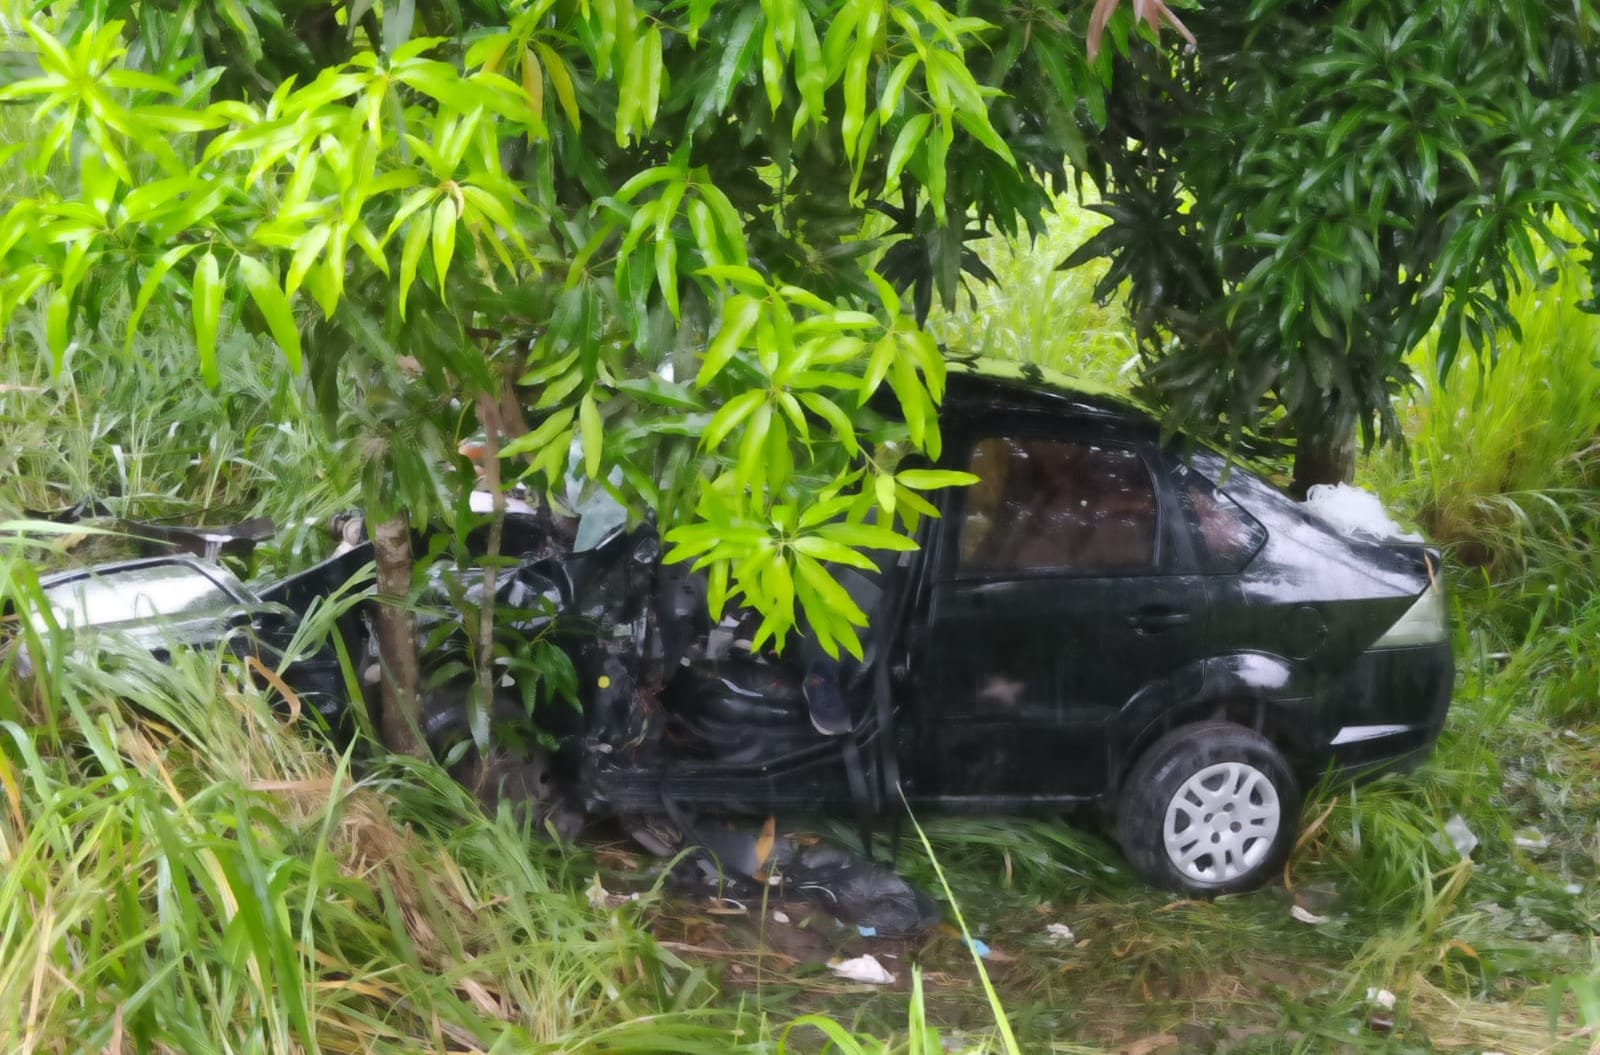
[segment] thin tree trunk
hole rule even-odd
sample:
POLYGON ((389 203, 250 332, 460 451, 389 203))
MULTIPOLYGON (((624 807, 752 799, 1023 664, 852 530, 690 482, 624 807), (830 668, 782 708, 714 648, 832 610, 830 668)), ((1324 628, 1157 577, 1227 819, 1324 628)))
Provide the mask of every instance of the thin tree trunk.
POLYGON ((378 599, 377 618, 380 656, 383 669, 381 681, 383 707, 381 731, 385 744, 391 752, 425 758, 428 751, 421 735, 420 676, 414 616, 408 606, 413 566, 409 520, 401 513, 375 524, 372 530, 378 599))
POLYGON ((484 480, 493 502, 486 551, 483 561, 484 578, 478 628, 477 667, 478 705, 492 715, 495 680, 494 649, 494 625, 497 578, 505 512, 505 498, 501 485, 499 454, 501 442, 499 409, 496 398, 490 395, 481 395, 477 402, 485 439, 482 457, 484 480))
POLYGON ((1304 500, 1310 487, 1320 484, 1336 484, 1349 481, 1353 475, 1356 454, 1353 431, 1330 428, 1323 422, 1310 422, 1297 429, 1295 459, 1290 494, 1297 500, 1304 500))

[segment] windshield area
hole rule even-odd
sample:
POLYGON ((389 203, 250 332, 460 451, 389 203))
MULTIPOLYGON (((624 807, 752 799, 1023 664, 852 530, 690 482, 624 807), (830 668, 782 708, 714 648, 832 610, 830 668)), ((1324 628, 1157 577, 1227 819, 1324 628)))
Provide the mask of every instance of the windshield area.
POLYGON ((115 625, 161 619, 178 618, 221 611, 235 603, 234 599, 212 579, 197 569, 180 563, 150 565, 106 576, 86 576, 45 589, 44 597, 59 624, 65 629, 115 625))

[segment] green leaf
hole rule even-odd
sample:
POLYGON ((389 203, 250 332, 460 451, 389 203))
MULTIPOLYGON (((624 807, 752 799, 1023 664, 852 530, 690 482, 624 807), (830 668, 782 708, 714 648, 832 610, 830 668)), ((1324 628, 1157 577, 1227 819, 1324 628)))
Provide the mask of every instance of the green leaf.
POLYGON ((174 247, 159 257, 146 276, 137 294, 126 327, 127 333, 125 348, 131 353, 133 342, 141 319, 165 277, 174 265, 200 247, 196 243, 174 247))
POLYGON ((541 452, 570 426, 574 417, 574 410, 570 406, 556 411, 550 415, 531 431, 509 441, 501 447, 500 455, 503 459, 541 452))
POLYGON ((1012 168, 1016 168, 1016 160, 1008 146, 1000 138, 992 126, 986 113, 981 111, 975 113, 962 110, 956 113, 956 120, 965 130, 988 149, 992 153, 1000 157, 1012 168))
POLYGON ((241 255, 238 260, 240 275, 247 291, 263 316, 274 339, 286 357, 292 373, 298 374, 301 369, 302 354, 300 337, 288 298, 266 266, 254 257, 241 255))
POLYGON ((664 67, 661 30, 658 26, 653 25, 644 38, 645 50, 644 97, 642 107, 644 128, 648 129, 654 127, 666 78, 664 67))
POLYGON ((915 541, 886 527, 862 523, 836 522, 822 525, 816 529, 818 535, 855 548, 873 550, 910 551, 918 548, 915 541))
POLYGON ((564 59, 550 47, 542 42, 535 42, 534 46, 542 60, 543 67, 560 104, 574 130, 581 129, 581 115, 571 75, 564 59))
POLYGON ((859 447, 854 427, 848 415, 835 402, 816 392, 802 392, 798 398, 806 407, 823 419, 829 424, 835 435, 852 457, 858 453, 859 447))
POLYGON ((216 360, 216 349, 222 299, 222 290, 217 259, 209 249, 197 262, 192 287, 192 303, 193 321, 201 376, 207 386, 216 387, 220 380, 216 360))
POLYGON ((599 479, 603 448, 603 425, 601 415, 592 390, 584 395, 580 403, 579 411, 580 437, 584 456, 585 472, 590 479, 599 479))
POLYGON ((969 486, 979 482, 979 478, 974 474, 962 471, 927 469, 909 469, 896 474, 895 478, 900 485, 917 490, 932 490, 950 487, 969 486))
POLYGON ((809 535, 794 539, 792 545, 795 550, 815 559, 849 566, 871 571, 879 571, 878 565, 866 557, 845 545, 818 535, 809 535))
POLYGON ((720 328, 711 342, 695 380, 696 387, 702 387, 708 383, 723 369, 736 353, 742 342, 761 316, 762 308, 761 302, 745 294, 739 294, 729 299, 722 311, 720 328))
POLYGON ((740 443, 735 468, 735 482, 741 486, 750 486, 758 495, 764 488, 764 484, 771 476, 769 460, 764 456, 769 429, 773 426, 773 412, 771 403, 763 399, 752 414, 740 443))
MULTIPOLYGON (((330 224, 322 223, 310 229, 298 239, 288 267, 285 283, 285 292, 291 296, 299 289, 303 279, 315 262, 317 256, 327 244, 331 234, 330 224)), ((402 289, 401 297, 403 310, 404 290, 402 289)))
POLYGON ((899 175, 911 158, 913 150, 925 139, 932 117, 929 113, 920 113, 907 120, 898 135, 891 149, 885 177, 885 183, 892 183, 899 175))
POLYGON ((876 476, 874 484, 875 494, 878 503, 884 512, 892 514, 895 504, 895 478, 887 473, 881 473, 876 476))
POLYGON ((670 312, 674 320, 680 319, 680 310, 675 240, 670 234, 657 240, 654 256, 657 280, 670 312))
POLYGON ((414 281, 419 264, 428 241, 430 226, 430 217, 420 216, 412 220, 403 245, 399 275, 398 305, 400 317, 404 320, 409 291, 414 281))
POLYGON ((46 311, 46 342, 52 361, 52 372, 59 373, 62 367, 69 342, 70 320, 73 292, 70 287, 60 286, 51 294, 46 311))
POLYGON ((730 400, 714 413, 701 436, 701 446, 707 450, 713 450, 719 447, 728 434, 766 399, 767 394, 764 390, 752 389, 741 393, 730 400))
POLYGON ((457 215, 457 207, 453 198, 445 195, 435 208, 432 225, 432 254, 440 297, 444 297, 446 278, 454 250, 457 215))
POLYGON ((795 563, 801 578, 815 592, 831 613, 858 627, 867 625, 867 618, 845 590, 818 562, 802 553, 797 553, 795 563))
POLYGON ((907 55, 898 63, 886 82, 878 103, 878 113, 881 122, 886 124, 893 116, 898 108, 901 95, 918 62, 917 55, 907 55))

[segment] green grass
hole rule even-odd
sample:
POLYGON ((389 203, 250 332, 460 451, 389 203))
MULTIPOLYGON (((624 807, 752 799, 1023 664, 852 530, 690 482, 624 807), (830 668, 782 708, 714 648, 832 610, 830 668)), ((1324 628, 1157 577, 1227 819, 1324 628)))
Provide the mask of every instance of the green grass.
POLYGON ((951 351, 1036 363, 1094 383, 1126 388, 1138 359, 1127 316, 1120 300, 1104 306, 1094 303, 1091 292, 1107 266, 1101 262, 1062 272, 1057 266, 1105 224, 1104 218, 1079 206, 1072 198, 1063 196, 1040 239, 1013 244, 998 236, 975 244, 978 255, 998 279, 994 284, 972 283, 955 311, 935 309, 928 322, 931 330, 951 351))

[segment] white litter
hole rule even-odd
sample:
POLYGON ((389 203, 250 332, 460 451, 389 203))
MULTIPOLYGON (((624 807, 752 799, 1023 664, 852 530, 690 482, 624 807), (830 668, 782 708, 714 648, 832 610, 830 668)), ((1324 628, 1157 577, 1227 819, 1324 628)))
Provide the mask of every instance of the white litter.
POLYGON ((889 972, 872 955, 868 954, 856 958, 839 962, 833 962, 828 965, 831 971, 839 977, 853 981, 870 984, 892 984, 895 980, 895 976, 889 972))
POLYGON ((1377 497, 1369 492, 1347 484, 1319 484, 1309 488, 1303 505, 1306 510, 1340 532, 1346 534, 1360 534, 1379 540, 1423 542, 1422 536, 1413 532, 1408 533, 1390 517, 1377 497))
POLYGON ((1321 925, 1329 922, 1329 917, 1316 914, 1298 904, 1291 906, 1290 915, 1297 921, 1311 925, 1321 925))
POLYGON ((1385 1011, 1392 1011, 1396 1004, 1396 995, 1387 990, 1373 987, 1367 989, 1367 1000, 1385 1011))
POLYGON ((781 910, 772 912, 772 920, 777 923, 782 924, 789 924, 791 921, 789 916, 781 910))
POLYGON ((1536 829, 1525 829, 1514 836, 1514 843, 1517 848, 1532 851, 1542 851, 1548 849, 1550 845, 1548 838, 1536 829))
POLYGON ((1471 830, 1465 821, 1459 814, 1455 814, 1444 824, 1444 831, 1453 846, 1462 859, 1469 858, 1479 842, 1478 838, 1471 830))
POLYGON ((1056 940, 1070 943, 1075 941, 1075 937, 1070 927, 1061 923, 1051 923, 1046 926, 1046 931, 1049 936, 1056 940))

